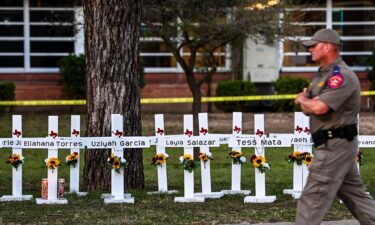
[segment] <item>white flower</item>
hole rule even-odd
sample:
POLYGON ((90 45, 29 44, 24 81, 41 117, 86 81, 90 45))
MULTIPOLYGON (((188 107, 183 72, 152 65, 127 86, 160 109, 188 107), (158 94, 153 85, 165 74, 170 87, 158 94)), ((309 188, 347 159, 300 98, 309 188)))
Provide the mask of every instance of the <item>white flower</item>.
POLYGON ((180 156, 179 160, 181 164, 182 163, 183 163, 184 160, 183 156, 180 156))
POLYGON ((110 156, 107 160, 107 162, 110 162, 110 158, 111 160, 110 156))
POLYGON ((243 156, 242 156, 238 159, 243 163, 247 162, 246 161, 246 158, 243 156))
POLYGON ((44 160, 47 165, 48 162, 48 158, 44 160))
POLYGON ((169 158, 169 154, 166 153, 164 154, 166 158, 169 158))
POLYGON ((20 159, 21 162, 22 160, 23 162, 24 158, 21 154, 20 159))
POLYGON ((209 157, 207 158, 211 158, 212 157, 212 153, 211 152, 207 152, 206 155, 209 157))
POLYGON ((122 158, 121 159, 121 163, 126 163, 126 159, 122 158))
POLYGON ((268 163, 264 163, 263 166, 263 167, 267 167, 265 168, 270 169, 270 167, 268 163))

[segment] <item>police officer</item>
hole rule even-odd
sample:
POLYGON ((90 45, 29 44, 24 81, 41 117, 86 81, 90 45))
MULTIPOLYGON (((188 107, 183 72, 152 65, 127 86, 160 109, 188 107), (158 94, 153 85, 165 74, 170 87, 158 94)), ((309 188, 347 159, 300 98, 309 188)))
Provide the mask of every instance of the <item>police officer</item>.
POLYGON ((365 189, 362 183, 355 160, 358 148, 357 131, 357 115, 360 109, 360 85, 356 76, 339 55, 341 42, 338 33, 331 29, 323 29, 316 32, 311 39, 302 43, 311 53, 312 59, 321 66, 307 89, 297 95, 295 101, 306 115, 310 115, 310 126, 315 147, 314 159, 309 168, 310 173, 305 187, 297 204, 296 225, 319 225, 337 195, 342 200, 353 215, 362 225, 375 225, 375 202, 365 189))

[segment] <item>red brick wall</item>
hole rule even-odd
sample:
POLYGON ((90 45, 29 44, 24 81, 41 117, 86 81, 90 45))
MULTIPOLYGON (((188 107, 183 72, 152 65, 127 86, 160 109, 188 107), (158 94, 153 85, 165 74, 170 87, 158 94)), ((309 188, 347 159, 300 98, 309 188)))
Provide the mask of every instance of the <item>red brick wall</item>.
MULTIPOLYGON (((62 87, 59 83, 59 73, 44 74, 28 73, 26 74, 0 74, 0 81, 11 81, 16 83, 16 100, 49 100, 62 99, 62 87)), ((145 77, 146 87, 141 91, 141 96, 145 98, 168 97, 191 97, 191 93, 186 82, 185 74, 165 73, 166 74, 158 73, 153 74, 146 74, 145 77)), ((216 83, 221 80, 233 79, 233 75, 226 73, 222 73, 214 75, 212 83, 212 92, 214 95, 216 88, 216 83)), ((202 89, 203 94, 205 95, 207 86, 203 84, 202 89)), ((203 76, 197 74, 198 78, 203 76)))

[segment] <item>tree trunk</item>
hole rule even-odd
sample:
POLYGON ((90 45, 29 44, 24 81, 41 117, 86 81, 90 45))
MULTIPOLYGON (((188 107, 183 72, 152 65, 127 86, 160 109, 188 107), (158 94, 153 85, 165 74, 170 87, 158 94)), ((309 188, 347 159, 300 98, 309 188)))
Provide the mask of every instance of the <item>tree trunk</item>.
MULTIPOLYGON (((141 22, 141 11, 142 1, 136 1, 114 0, 110 1, 96 0, 83 0, 85 24, 85 40, 87 92, 87 136, 111 136, 111 114, 122 114, 124 118, 124 135, 130 136, 141 135, 141 122, 139 83, 139 30, 141 22)), ((87 150, 85 155, 84 178, 84 189, 88 191, 109 189, 111 175, 107 163, 107 158, 110 154, 110 150, 87 150)), ((125 151, 125 158, 130 164, 125 173, 126 187, 144 188, 144 179, 141 149, 135 150, 125 151)))

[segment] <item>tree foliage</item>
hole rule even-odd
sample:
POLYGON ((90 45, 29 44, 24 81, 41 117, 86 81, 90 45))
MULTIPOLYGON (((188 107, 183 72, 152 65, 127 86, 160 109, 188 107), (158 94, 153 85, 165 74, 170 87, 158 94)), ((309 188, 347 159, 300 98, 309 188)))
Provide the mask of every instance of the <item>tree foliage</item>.
POLYGON ((201 89, 202 84, 209 80, 212 73, 204 73, 204 76, 198 76, 196 72, 198 68, 207 67, 206 71, 215 71, 217 66, 214 52, 221 48, 226 47, 230 44, 232 46, 242 42, 245 38, 250 37, 257 42, 262 42, 270 44, 282 37, 284 33, 288 31, 288 26, 280 26, 281 20, 286 20, 287 16, 281 17, 286 3, 271 4, 272 2, 277 3, 277 1, 262 0, 258 1, 228 0, 145 0, 142 20, 145 25, 143 29, 143 35, 147 37, 160 37, 165 43, 184 71, 189 88, 192 93, 194 101, 192 110, 194 114, 200 112, 201 108, 201 89))

